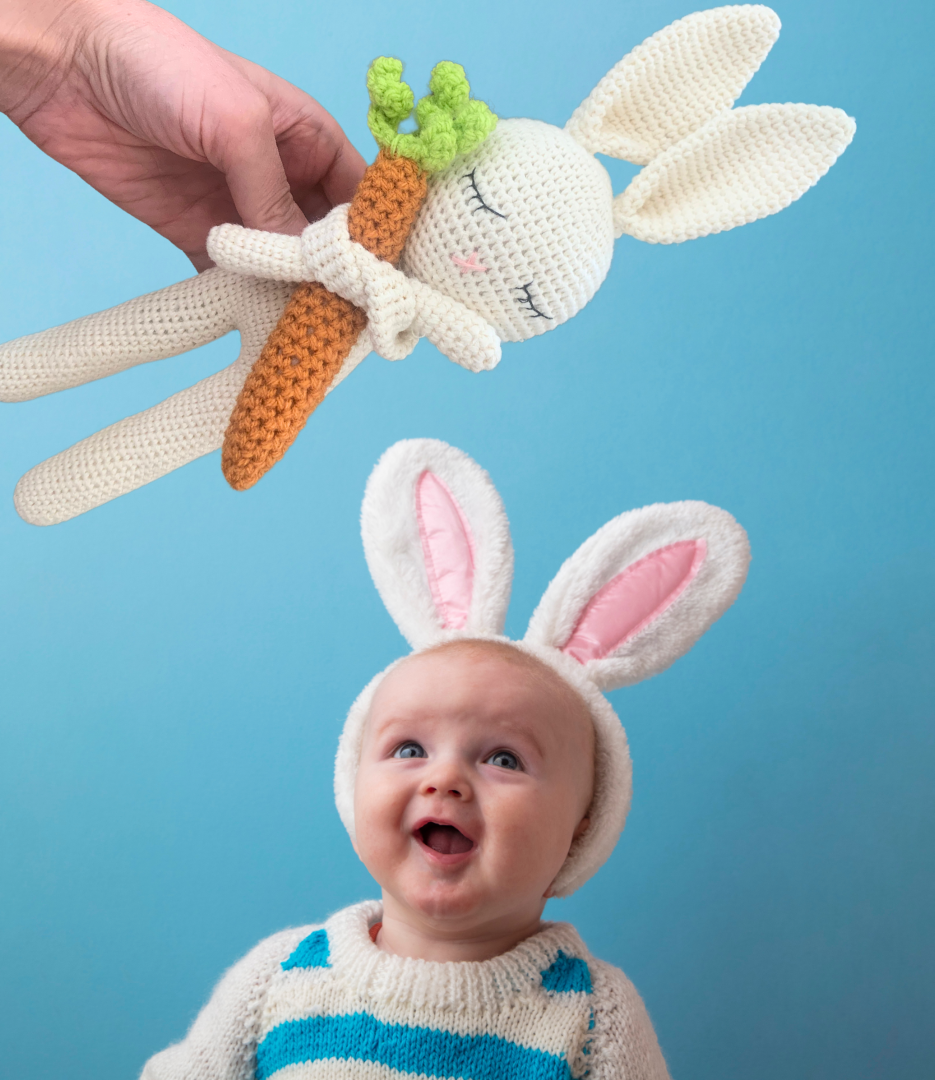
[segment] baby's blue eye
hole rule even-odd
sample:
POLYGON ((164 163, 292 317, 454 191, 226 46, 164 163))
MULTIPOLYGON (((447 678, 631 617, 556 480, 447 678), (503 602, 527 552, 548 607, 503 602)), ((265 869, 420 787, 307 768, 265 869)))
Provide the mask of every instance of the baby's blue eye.
POLYGON ((513 770, 518 770, 520 766, 518 759, 513 753, 504 750, 500 750, 491 755, 486 762, 501 768, 513 770))
POLYGON ((401 744, 392 755, 396 758, 406 759, 427 757, 426 752, 420 744, 411 741, 401 744))

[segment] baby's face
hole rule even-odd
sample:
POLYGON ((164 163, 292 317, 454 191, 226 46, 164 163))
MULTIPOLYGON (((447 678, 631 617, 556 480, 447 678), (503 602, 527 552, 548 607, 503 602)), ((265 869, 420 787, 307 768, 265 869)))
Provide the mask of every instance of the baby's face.
POLYGON ((366 726, 355 790, 356 851, 386 894, 418 918, 454 928, 467 929, 538 917, 550 886, 566 858, 573 839, 585 828, 593 781, 593 727, 582 702, 549 670, 532 671, 492 649, 450 647, 405 661, 384 680, 376 693, 366 726))

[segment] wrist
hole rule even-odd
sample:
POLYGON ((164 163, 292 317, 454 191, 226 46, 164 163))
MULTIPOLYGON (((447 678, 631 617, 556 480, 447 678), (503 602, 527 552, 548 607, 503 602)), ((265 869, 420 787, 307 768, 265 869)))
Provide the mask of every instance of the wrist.
POLYGON ((76 52, 106 5, 97 0, 5 0, 0 15, 0 112, 6 113, 17 124, 55 91, 70 66, 76 52))

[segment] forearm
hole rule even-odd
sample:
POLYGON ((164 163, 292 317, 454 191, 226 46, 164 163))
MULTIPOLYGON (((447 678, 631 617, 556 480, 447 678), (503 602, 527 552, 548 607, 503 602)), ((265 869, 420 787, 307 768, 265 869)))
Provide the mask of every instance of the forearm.
POLYGON ((93 71, 122 36, 122 32, 136 25, 183 28, 175 17, 145 0, 0 0, 0 109, 19 126, 52 97, 75 67, 82 69, 84 77, 93 79, 93 71))
POLYGON ((32 112, 57 89, 71 65, 100 8, 100 0, 5 0, 0 7, 0 110, 17 123, 32 112))

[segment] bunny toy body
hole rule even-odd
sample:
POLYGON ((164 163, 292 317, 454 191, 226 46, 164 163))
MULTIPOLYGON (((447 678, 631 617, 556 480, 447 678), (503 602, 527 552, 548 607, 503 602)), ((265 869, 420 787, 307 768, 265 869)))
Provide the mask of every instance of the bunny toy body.
POLYGON ((779 17, 763 5, 738 5, 703 11, 679 20, 645 41, 605 76, 562 129, 531 119, 501 119, 489 137, 428 178, 427 196, 412 226, 398 267, 351 239, 346 205, 308 227, 302 237, 286 237, 225 224, 212 231, 208 246, 217 269, 99 314, 9 343, 0 350, 0 400, 19 401, 77 385, 138 364, 192 349, 237 328, 241 334, 241 355, 231 366, 153 408, 119 422, 35 467, 17 485, 15 504, 23 519, 39 525, 61 522, 151 481, 221 446, 238 397, 297 282, 319 282, 364 313, 366 323, 326 388, 335 386, 371 351, 399 360, 425 335, 449 358, 474 372, 489 369, 499 361, 501 341, 521 341, 554 328, 576 314, 594 295, 609 270, 616 238, 624 234, 649 243, 675 243, 729 229, 782 210, 819 180, 851 141, 855 123, 838 108, 800 104, 732 106, 779 36, 779 17), (598 152, 646 166, 616 198, 598 152))
MULTIPOLYGON (((623 828, 630 802, 631 767, 624 730, 604 692, 658 674, 686 651, 733 602, 745 581, 749 558, 746 533, 727 512, 700 502, 659 504, 623 514, 604 525, 565 562, 543 596, 521 642, 502 636, 514 569, 509 525, 497 491, 484 471, 462 451, 435 440, 408 440, 389 448, 371 475, 363 505, 362 530, 368 565, 387 608, 414 651, 374 678, 350 708, 334 765, 338 813, 365 863, 374 818, 368 806, 373 772, 361 787, 356 778, 369 759, 367 724, 380 723, 379 691, 403 670, 445 650, 499 648, 540 666, 584 707, 583 723, 593 725, 593 777, 587 828, 561 849, 547 895, 566 896, 582 885, 607 860, 623 828)), ((445 1080, 669 1080, 666 1067, 644 1005, 623 972, 592 956, 572 926, 540 922, 542 892, 536 893, 536 924, 515 946, 478 962, 432 961, 381 949, 379 936, 394 887, 381 877, 385 903, 364 902, 333 915, 324 925, 293 929, 266 939, 229 971, 183 1041, 150 1059, 142 1080, 268 1080, 340 1080, 429 1076, 445 1080)), ((510 760, 515 745, 479 741, 471 761, 456 765, 430 741, 447 723, 442 698, 429 689, 425 750, 413 743, 408 712, 382 755, 391 768, 426 767, 417 796, 434 799, 453 825, 474 813, 469 804, 484 801, 482 768, 524 768, 510 760), (435 786, 443 774, 454 788, 441 796, 435 786)), ((442 872, 458 883, 480 859, 482 881, 490 878, 490 835, 482 826, 479 843, 466 839, 459 857, 476 860, 442 872)), ((562 758, 559 774, 572 767, 568 757, 592 752, 575 727, 574 748, 562 758)), ((398 830, 417 861, 426 853, 403 819, 398 830)), ((511 861, 493 889, 511 889, 522 870, 511 861)), ((472 717, 476 695, 458 701, 457 729, 472 717)), ((492 739, 503 737, 494 712, 492 739)), ((522 832, 518 841, 526 851, 533 842, 522 832)), ((483 700, 502 692, 500 679, 483 700)), ((541 709, 533 723, 547 724, 541 709)), ((398 698, 389 713, 398 718, 398 698)), ((395 809, 388 826, 397 829, 395 809)))

